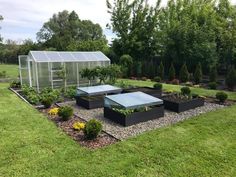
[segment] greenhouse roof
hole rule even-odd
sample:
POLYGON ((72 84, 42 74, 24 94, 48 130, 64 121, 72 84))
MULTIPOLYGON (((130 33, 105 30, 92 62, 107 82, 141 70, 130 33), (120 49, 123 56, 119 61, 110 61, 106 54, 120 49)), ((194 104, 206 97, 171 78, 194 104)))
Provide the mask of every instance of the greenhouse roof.
POLYGON ((105 61, 110 61, 110 59, 103 54, 104 53, 98 51, 94 52, 79 52, 57 51, 30 51, 29 54, 32 58, 34 61, 39 62, 85 62, 92 61, 90 62, 105 61))

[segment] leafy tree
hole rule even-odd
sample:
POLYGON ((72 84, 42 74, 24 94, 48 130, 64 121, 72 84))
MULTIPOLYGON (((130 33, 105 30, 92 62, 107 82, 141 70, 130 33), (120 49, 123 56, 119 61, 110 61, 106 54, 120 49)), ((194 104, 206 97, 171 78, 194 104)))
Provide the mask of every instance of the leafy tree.
POLYGON ((73 50, 90 50, 97 49, 97 44, 100 49, 106 46, 107 42, 103 34, 102 29, 99 24, 95 24, 88 20, 80 20, 77 14, 73 10, 70 14, 68 11, 64 10, 64 11, 57 13, 59 14, 54 14, 52 18, 47 22, 43 26, 37 34, 38 42, 42 44, 47 47, 53 47, 59 50, 64 50, 68 49, 73 50))
POLYGON ((216 82, 217 78, 217 69, 216 65, 215 65, 211 67, 210 72, 210 82, 216 82))
MULTIPOLYGON (((0 14, 0 23, 3 19, 3 18, 0 14)), ((2 38, 0 34, 0 42, 2 42, 2 38)), ((0 28, 1 30, 1 26, 0 28)))
POLYGON ((170 82, 171 81, 174 79, 175 79, 176 72, 175 71, 174 65, 172 62, 169 70, 168 78, 170 82))
POLYGON ((202 70, 201 63, 197 63, 199 64, 197 65, 194 73, 194 80, 196 84, 197 82, 197 84, 201 82, 202 78, 202 70))
POLYGON ((229 71, 226 78, 226 85, 227 85, 229 89, 233 90, 236 85, 236 71, 234 67, 232 67, 229 71))
POLYGON ((130 75, 131 77, 132 71, 133 58, 129 55, 125 54, 120 57, 120 62, 119 62, 122 67, 122 69, 121 67, 122 71, 125 75, 125 76, 129 77, 130 75))
POLYGON ((186 63, 184 63, 181 68, 179 77, 181 82, 185 82, 189 81, 189 77, 190 77, 187 67, 186 63))
POLYGON ((164 66, 162 62, 161 62, 158 68, 158 75, 163 81, 164 77, 164 66))

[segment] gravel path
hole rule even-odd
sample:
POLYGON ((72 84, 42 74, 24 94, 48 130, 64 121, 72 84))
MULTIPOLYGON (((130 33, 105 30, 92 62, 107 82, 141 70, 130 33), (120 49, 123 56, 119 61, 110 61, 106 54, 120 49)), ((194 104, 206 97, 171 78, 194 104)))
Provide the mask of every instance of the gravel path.
POLYGON ((75 102, 67 102, 61 104, 66 104, 72 106, 73 106, 76 115, 83 119, 88 121, 89 120, 95 118, 102 122, 103 126, 103 130, 118 139, 123 140, 132 136, 138 135, 138 134, 165 126, 179 122, 190 118, 195 116, 215 110, 225 107, 222 105, 210 103, 205 103, 205 105, 201 107, 180 113, 171 112, 166 110, 165 109, 165 113, 164 117, 153 120, 152 120, 134 125, 128 127, 124 127, 113 122, 103 117, 103 108, 88 110, 81 107, 78 107, 75 102))

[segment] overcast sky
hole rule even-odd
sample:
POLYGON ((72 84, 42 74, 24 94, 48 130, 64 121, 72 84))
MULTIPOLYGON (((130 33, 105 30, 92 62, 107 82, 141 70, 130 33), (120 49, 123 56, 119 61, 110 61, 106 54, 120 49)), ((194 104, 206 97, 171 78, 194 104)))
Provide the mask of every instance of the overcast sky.
MULTIPOLYGON (((48 20, 53 14, 63 10, 67 10, 70 11, 75 10, 78 14, 81 19, 88 19, 92 21, 101 25, 104 30, 104 32, 109 40, 112 36, 112 33, 108 30, 106 30, 106 24, 109 23, 110 16, 107 12, 106 4, 106 0, 0 0, 0 14, 5 18, 0 24, 2 28, 0 32, 1 36, 5 39, 21 40, 29 38, 36 40, 36 34, 42 26, 44 22, 48 21, 48 20)), ((150 3, 153 3, 157 0, 149 0, 150 3)), ((163 0, 162 4, 165 5, 167 0, 163 0)), ((235 4, 236 4, 236 0, 230 0, 235 4)))

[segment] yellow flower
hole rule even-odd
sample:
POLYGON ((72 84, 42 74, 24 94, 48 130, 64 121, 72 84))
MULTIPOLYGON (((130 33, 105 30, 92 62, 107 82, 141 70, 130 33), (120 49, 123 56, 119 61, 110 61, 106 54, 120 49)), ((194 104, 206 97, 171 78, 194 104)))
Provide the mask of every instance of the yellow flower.
POLYGON ((58 112, 59 108, 53 108, 49 110, 48 114, 52 116, 54 116, 58 114, 58 112))
POLYGON ((85 128, 85 124, 83 123, 77 122, 73 124, 73 129, 80 131, 81 130, 85 128))

